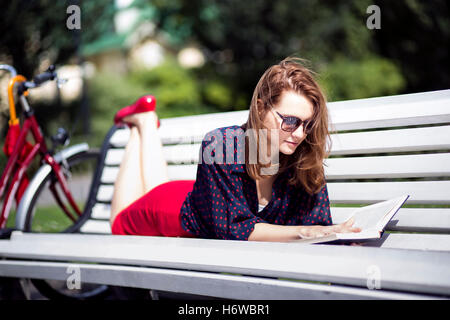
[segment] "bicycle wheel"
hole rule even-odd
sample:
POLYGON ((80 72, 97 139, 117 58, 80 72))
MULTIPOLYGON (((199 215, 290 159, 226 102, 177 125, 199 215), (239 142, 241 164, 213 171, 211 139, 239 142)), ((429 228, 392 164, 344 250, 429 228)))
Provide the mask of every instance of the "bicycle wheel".
MULTIPOLYGON (((100 152, 94 149, 90 149, 73 155, 67 159, 64 171, 70 190, 77 204, 84 214, 77 216, 73 221, 64 213, 63 209, 59 206, 50 190, 51 184, 56 181, 56 177, 52 171, 46 176, 42 180, 31 200, 26 214, 24 231, 29 232, 62 233, 74 233, 78 232, 80 228, 90 215, 92 196, 90 195, 92 191, 92 186, 96 177, 96 170, 100 157, 100 152)), ((105 285, 82 283, 80 289, 68 289, 66 281, 59 280, 42 280, 32 279, 31 281, 41 294, 50 299, 61 300, 72 300, 101 299, 109 295, 109 287, 105 285)), ((62 190, 57 187, 57 189, 62 196, 62 190)))
MULTIPOLYGON (((29 232, 61 233, 70 232, 77 232, 90 213, 88 209, 90 197, 91 187, 95 178, 96 170, 100 157, 100 152, 94 148, 77 153, 66 159, 66 164, 62 166, 70 190, 78 206, 83 213, 81 216, 77 216, 71 209, 73 220, 68 217, 62 208, 57 202, 51 190, 51 186, 54 185, 56 190, 61 197, 61 199, 65 199, 61 188, 58 183, 54 172, 50 171, 41 181, 34 194, 31 199, 25 215, 25 220, 24 231, 29 232)), ((66 207, 70 208, 70 204, 65 203, 66 207)))

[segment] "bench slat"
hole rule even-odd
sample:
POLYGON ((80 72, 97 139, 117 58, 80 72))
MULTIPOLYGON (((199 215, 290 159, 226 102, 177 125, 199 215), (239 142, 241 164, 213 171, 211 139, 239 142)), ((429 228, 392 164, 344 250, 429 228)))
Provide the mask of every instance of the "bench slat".
POLYGON ((450 181, 442 180, 444 181, 423 181, 401 182, 331 182, 327 183, 330 201, 333 203, 373 203, 389 199, 406 194, 411 195, 406 204, 441 204, 446 205, 450 203, 450 181))
MULTIPOLYGON (((332 147, 331 156, 342 155, 400 152, 412 152, 438 150, 450 150, 450 126, 437 127, 406 129, 339 134, 335 134, 331 135, 332 141, 332 147)), ((200 142, 193 144, 183 144, 164 146, 163 150, 165 158, 168 163, 181 164, 193 164, 198 162, 200 147, 200 142)))
MULTIPOLYGON (((450 203, 450 181, 442 180, 444 181, 423 181, 401 182, 331 182, 327 183, 329 198, 332 203, 373 203, 385 200, 406 194, 411 195, 406 204, 443 204, 445 205, 450 203)), ((97 196, 97 200, 101 202, 110 202, 113 194, 113 185, 100 185, 97 196)), ((195 175, 191 170, 191 175, 185 177, 187 179, 195 179, 195 175)), ((169 168, 169 176, 172 171, 173 174, 175 165, 169 168)), ((184 172, 189 171, 184 168, 175 168, 184 172)), ((196 169, 195 165, 191 166, 196 169)))
POLYGON ((416 250, 426 250, 445 251, 450 252, 450 235, 446 235, 436 234, 433 235, 429 234, 407 234, 385 233, 381 239, 365 242, 364 246, 387 248, 409 249, 416 250))
MULTIPOLYGON (((391 231, 422 232, 435 233, 450 233, 450 208, 401 208, 391 222, 387 226, 386 230, 391 231)), ((331 207, 331 212, 333 223, 337 224, 345 222, 355 210, 355 207, 331 207)), ((92 210, 92 219, 101 220, 106 220, 109 225, 110 211, 110 205, 108 204, 97 203, 92 210)), ((103 228, 95 231, 105 230, 108 228, 103 228)))
POLYGON ((111 202, 114 190, 114 186, 112 185, 100 185, 98 189, 97 195, 96 199, 98 200, 96 201, 109 203, 111 202))
MULTIPOLYGON (((333 123, 336 130, 358 130, 413 125, 450 123, 450 112, 448 106, 450 102, 450 90, 441 90, 443 91, 363 99, 339 102, 331 102, 327 104, 330 112, 330 119, 333 123), (354 112, 356 111, 364 110, 364 112, 354 112)), ((248 115, 248 111, 229 112, 165 119, 161 119, 161 127, 159 131, 163 144, 168 144, 200 142, 206 133, 216 128, 245 123, 248 115)), ((112 141, 114 146, 124 146, 123 142, 128 140, 113 137, 112 141)), ((125 133, 129 129, 123 129, 125 133)))
POLYGON ((67 280, 67 270, 76 268, 83 276, 83 283, 96 283, 117 286, 131 287, 209 296, 230 299, 268 300, 313 299, 396 299, 435 299, 436 297, 425 295, 402 293, 346 287, 345 286, 316 284, 265 278, 259 278, 237 275, 231 275, 194 271, 174 270, 157 268, 108 265, 98 265, 56 262, 3 260, 0 264, 0 276, 15 277, 23 277, 37 279, 67 280))
POLYGON ((335 179, 359 179, 386 178, 390 179, 395 178, 436 177, 450 177, 450 153, 438 153, 436 154, 404 155, 392 156, 357 157, 351 158, 340 158, 328 159, 324 162, 328 165, 324 167, 326 176, 328 180, 335 179))
POLYGON ((200 271, 236 273, 246 275, 317 281, 366 287, 368 270, 374 266, 381 271, 381 288, 388 290, 393 290, 450 295, 450 252, 393 249, 323 245, 304 245, 296 243, 264 243, 243 241, 131 236, 111 236, 107 235, 97 236, 73 234, 25 234, 14 232, 10 240, 0 240, 0 255, 9 258, 22 258, 61 261, 73 261, 132 265, 200 271), (30 245, 39 242, 39 246, 30 245))
POLYGON ((446 90, 449 96, 442 99, 427 100, 404 103, 401 96, 377 98, 373 98, 374 105, 366 105, 367 99, 354 100, 350 103, 346 103, 346 107, 342 108, 329 105, 331 123, 334 123, 337 130, 356 130, 389 127, 401 127, 411 125, 446 123, 450 122, 450 114, 448 106, 450 99, 450 90, 446 90), (357 112, 363 110, 365 112, 357 112))
POLYGON ((438 126, 432 127, 402 129, 375 131, 331 134, 332 144, 331 156, 338 155, 367 154, 374 153, 405 152, 411 152, 435 150, 441 150, 450 149, 450 126, 438 126))
POLYGON ((91 216, 92 219, 103 220, 108 220, 109 222, 110 214, 111 204, 96 203, 93 207, 92 211, 91 216))
POLYGON ((101 183, 108 184, 114 184, 114 183, 116 180, 119 170, 119 166, 104 166, 102 173, 101 180, 100 178, 101 183))
MULTIPOLYGON (((390 182, 327 182, 330 200, 335 203, 372 203, 388 199, 405 194, 411 195, 407 202, 409 204, 450 204, 450 181, 442 180, 444 181, 424 181, 390 182)), ((190 179, 195 180, 197 165, 176 165, 168 167, 170 180, 179 179, 190 179)))
POLYGON ((118 166, 121 164, 122 160, 123 157, 125 153, 125 149, 109 149, 106 155, 105 161, 105 165, 108 166, 118 166))
MULTIPOLYGON (((424 232, 443 233, 450 233, 450 208, 401 208, 392 220, 387 225, 386 229, 392 231, 424 232)), ((331 207, 331 212, 333 224, 339 224, 347 221, 356 208, 354 207, 331 207)))
POLYGON ((80 229, 80 232, 83 233, 104 234, 111 234, 111 227, 109 221, 100 220, 96 220, 88 219, 83 225, 80 229))
MULTIPOLYGON (((333 158, 325 160, 325 174, 328 180, 341 179, 360 179, 383 178, 405 178, 428 177, 446 177, 450 176, 450 153, 438 153, 436 154, 406 155, 392 156, 357 157, 353 158, 333 158)), ((196 164, 186 165, 169 165, 169 176, 171 180, 182 179, 195 179, 196 168, 196 164)))

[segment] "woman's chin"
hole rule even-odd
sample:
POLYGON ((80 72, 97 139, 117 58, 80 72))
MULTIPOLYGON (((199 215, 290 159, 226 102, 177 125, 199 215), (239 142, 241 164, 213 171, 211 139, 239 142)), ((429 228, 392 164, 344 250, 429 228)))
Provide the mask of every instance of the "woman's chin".
POLYGON ((291 147, 287 146, 286 147, 282 147, 280 148, 280 152, 285 155, 291 155, 295 152, 296 148, 291 147))

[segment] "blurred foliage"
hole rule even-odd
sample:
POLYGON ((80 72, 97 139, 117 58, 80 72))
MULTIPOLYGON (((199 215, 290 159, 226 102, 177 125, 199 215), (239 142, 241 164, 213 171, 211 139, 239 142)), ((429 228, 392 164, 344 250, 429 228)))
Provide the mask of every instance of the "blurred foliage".
POLYGON ((204 86, 204 98, 207 103, 216 106, 222 110, 226 110, 232 106, 233 98, 232 99, 233 94, 229 87, 219 81, 215 81, 209 82, 204 86))
POLYGON ((450 58, 449 54, 450 36, 450 2, 445 0, 435 0, 431 1, 419 0, 405 0, 399 1, 377 0, 373 2, 382 9, 381 29, 376 31, 374 35, 378 54, 391 60, 400 66, 402 74, 406 80, 406 87, 404 92, 416 92, 437 90, 450 88, 450 58))
MULTIPOLYGON (((320 74, 319 81, 324 87, 330 101, 434 90, 450 88, 448 46, 450 42, 449 1, 401 0, 396 1, 378 0, 255 0, 251 1, 231 0, 136 0, 132 3, 141 13, 140 22, 148 20, 155 24, 155 39, 164 43, 168 57, 166 63, 152 70, 132 72, 122 77, 112 70, 108 73, 99 73, 87 82, 90 113, 89 117, 80 111, 80 105, 86 106, 85 101, 77 101, 69 106, 63 106, 57 101, 50 105, 37 108, 36 113, 49 132, 53 132, 58 123, 65 122, 71 126, 76 125, 80 114, 91 121, 91 136, 99 142, 112 123, 113 116, 118 109, 131 103, 144 94, 154 94, 158 102, 158 112, 161 118, 195 113, 247 109, 256 83, 267 67, 292 54, 310 60, 312 69, 320 74), (181 69, 170 57, 187 45, 199 47, 206 57, 207 62, 202 68, 191 70, 181 69), (381 30, 370 30, 366 28, 367 6, 377 4, 381 10, 381 30)), ((43 61, 59 64, 70 62, 81 63, 85 57, 81 57, 81 48, 114 34, 115 0, 78 1, 74 0, 15 0, 0 2, 2 17, 0 24, 0 62, 13 64, 19 72, 29 77, 41 71, 43 61), (81 5, 83 28, 79 31, 66 29, 66 7, 71 4, 81 5)), ((74 141, 84 139, 76 136, 74 141)))
POLYGON ((188 110, 193 108, 201 103, 200 98, 200 89, 194 77, 189 72, 189 71, 182 68, 175 62, 166 60, 165 63, 150 70, 144 70, 131 73, 130 78, 135 85, 139 85, 148 88, 157 99, 162 108, 167 110, 182 105, 188 110))
MULTIPOLYGON (((256 0, 249 2, 237 0, 192 0, 188 2, 180 0, 162 1, 146 1, 159 10, 158 27, 172 35, 173 43, 183 43, 189 40, 198 42, 209 59, 209 63, 204 69, 205 76, 212 80, 218 78, 230 88, 234 97, 245 96, 248 101, 258 79, 267 67, 290 55, 297 55, 310 60, 314 69, 336 71, 343 66, 338 56, 345 56, 353 67, 350 81, 366 83, 368 75, 360 73, 367 69, 392 71, 397 73, 388 76, 393 79, 385 83, 382 77, 369 78, 373 85, 365 86, 371 89, 365 93, 359 90, 344 89, 338 84, 331 90, 338 93, 334 99, 349 99, 387 94, 395 94, 448 88, 450 83, 448 73, 443 71, 449 68, 448 46, 450 34, 448 1, 443 0, 429 1, 419 0, 381 1, 361 0, 284 0, 280 1, 256 0), (375 3, 381 8, 381 30, 370 30, 366 27, 367 7, 375 3), (396 66, 386 67, 390 59, 396 66), (372 66, 377 60, 382 64, 378 67, 372 66)), ((239 106, 233 102, 234 108, 246 108, 248 104, 239 106)), ((331 81, 328 86, 333 87, 331 81)))
POLYGON ((194 76, 189 71, 182 68, 172 60, 167 62, 151 70, 144 70, 132 72, 126 76, 122 77, 114 73, 99 73, 88 82, 88 93, 90 98, 91 114, 92 139, 89 141, 94 145, 100 145, 108 129, 112 126, 115 113, 120 109, 135 102, 141 96, 149 94, 156 96, 158 117, 163 118, 185 115, 216 112, 218 109, 202 104, 201 95, 202 97, 201 87, 194 76))
POLYGON ((387 59, 376 57, 368 58, 360 61, 356 61, 343 57, 338 57, 323 70, 320 74, 319 83, 324 88, 328 100, 335 101, 345 100, 348 97, 355 99, 370 97, 392 95, 401 91, 405 86, 405 81, 398 67, 387 59))
POLYGON ((113 21, 115 12, 112 0, 81 1, 71 0, 15 0, 11 1, 0 1, 0 12, 2 12, 2 20, 0 24, 0 59, 12 59, 6 63, 12 64, 19 72, 28 78, 38 73, 39 63, 47 58, 54 64, 63 64, 74 58, 79 59, 76 55, 80 43, 93 41, 106 33, 114 33, 114 27, 113 21), (68 6, 73 4, 81 6, 82 16, 82 30, 69 30, 66 25, 66 21, 69 16, 66 12, 68 6))

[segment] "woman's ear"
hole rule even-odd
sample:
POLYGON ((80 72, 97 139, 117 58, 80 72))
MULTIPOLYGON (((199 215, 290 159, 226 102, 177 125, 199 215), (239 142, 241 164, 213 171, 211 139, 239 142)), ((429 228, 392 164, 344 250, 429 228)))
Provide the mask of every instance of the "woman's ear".
POLYGON ((257 99, 257 108, 259 116, 261 116, 263 113, 264 108, 264 104, 262 100, 263 99, 257 99))

